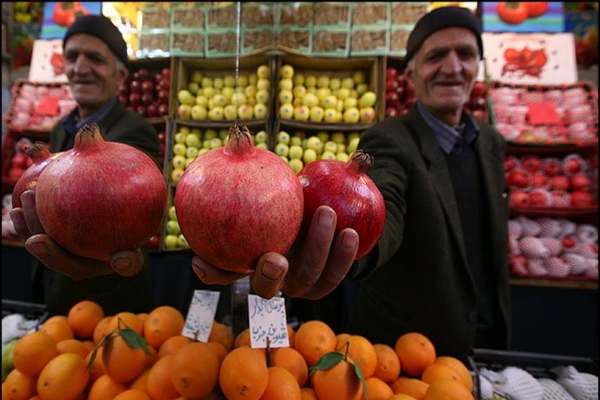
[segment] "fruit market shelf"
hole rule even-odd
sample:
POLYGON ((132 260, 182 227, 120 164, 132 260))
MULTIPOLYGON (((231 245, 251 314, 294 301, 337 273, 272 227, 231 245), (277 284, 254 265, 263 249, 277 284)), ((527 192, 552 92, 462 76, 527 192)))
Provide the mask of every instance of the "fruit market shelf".
POLYGON ((526 286, 543 287, 552 288, 573 289, 598 290, 598 282, 591 280, 582 278, 578 279, 577 278, 561 279, 542 279, 520 278, 510 278, 510 284, 516 286, 526 286))
POLYGON ((576 208, 540 207, 515 207, 511 208, 511 214, 523 215, 533 217, 576 217, 593 216, 598 214, 598 205, 593 207, 576 208))
POLYGON ((152 125, 163 124, 167 122, 167 120, 168 116, 162 116, 164 117, 145 118, 147 122, 151 124, 152 125))
MULTIPOLYGON (((228 128, 234 125, 236 121, 229 120, 221 121, 200 121, 179 119, 175 119, 175 121, 178 125, 180 124, 188 126, 203 128, 228 128)), ((262 119, 260 120, 243 120, 238 122, 249 127, 266 126, 267 120, 262 119)))
POLYGON ((308 130, 316 130, 339 131, 362 131, 367 129, 375 125, 374 123, 362 124, 327 124, 319 123, 301 122, 292 120, 288 120, 280 119, 280 125, 283 126, 308 130))
POLYGON ((525 154, 550 155, 567 153, 594 152, 597 150, 598 142, 580 143, 548 144, 529 144, 514 142, 508 142, 507 147, 507 154, 525 154))

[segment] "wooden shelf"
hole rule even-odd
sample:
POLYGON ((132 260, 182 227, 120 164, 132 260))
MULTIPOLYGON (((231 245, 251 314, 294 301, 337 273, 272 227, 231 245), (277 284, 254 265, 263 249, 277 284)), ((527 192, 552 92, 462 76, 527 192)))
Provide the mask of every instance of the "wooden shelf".
POLYGON ((8 240, 4 239, 3 238, 2 243, 3 246, 18 247, 24 248, 24 242, 15 240, 8 240))
POLYGON ((307 130, 316 130, 323 131, 321 130, 334 131, 362 131, 367 129, 375 125, 375 123, 363 124, 331 124, 323 123, 303 122, 291 120, 279 119, 280 126, 289 127, 307 130))
POLYGON ((543 287, 550 288, 571 289, 598 290, 598 282, 589 280, 570 280, 544 279, 522 278, 510 278, 510 284, 514 286, 520 286, 543 287))
POLYGON ((597 151, 598 142, 578 143, 550 144, 528 144, 524 143, 508 142, 507 145, 507 154, 522 155, 529 155, 533 154, 543 156, 559 155, 573 153, 592 153, 597 151))
MULTIPOLYGON (((201 128, 228 128, 233 126, 237 121, 229 120, 217 121, 201 120, 203 121, 193 120, 175 119, 176 125, 184 125, 201 128)), ((241 125, 245 125, 249 127, 258 127, 267 125, 267 119, 262 119, 260 120, 245 120, 239 121, 241 125)))
POLYGON ((530 217, 556 217, 572 218, 579 217, 590 217, 598 215, 598 206, 581 208, 536 207, 511 208, 511 215, 522 215, 530 217))
POLYGON ((167 120, 168 116, 163 116, 161 117, 145 118, 150 124, 154 125, 161 124, 165 124, 167 120))

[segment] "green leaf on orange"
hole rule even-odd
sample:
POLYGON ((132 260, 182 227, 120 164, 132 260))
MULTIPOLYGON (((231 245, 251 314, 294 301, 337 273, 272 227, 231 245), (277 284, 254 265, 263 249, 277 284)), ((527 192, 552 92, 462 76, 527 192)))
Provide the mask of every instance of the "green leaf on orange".
POLYGON ((123 339, 129 347, 134 348, 141 348, 148 355, 150 355, 147 344, 144 338, 139 335, 139 334, 132 329, 127 328, 123 329, 119 329, 118 333, 123 339))
POLYGON ((317 371, 324 371, 332 368, 344 359, 344 354, 337 352, 330 352, 323 355, 318 361, 315 365, 310 368, 310 373, 311 375, 317 371))
POLYGON ((358 364, 354 363, 355 362, 350 362, 353 366, 355 374, 358 378, 360 382, 363 386, 364 392, 364 396, 365 400, 368 400, 367 385, 362 371, 358 364))

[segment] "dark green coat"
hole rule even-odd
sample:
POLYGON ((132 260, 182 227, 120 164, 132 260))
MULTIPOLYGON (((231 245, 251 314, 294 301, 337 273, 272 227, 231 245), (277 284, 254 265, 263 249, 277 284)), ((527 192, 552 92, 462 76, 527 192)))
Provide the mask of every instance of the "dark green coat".
MULTIPOLYGON (((453 186, 444 155, 431 129, 414 108, 406 115, 399 118, 389 118, 372 128, 362 136, 359 148, 374 156, 375 163, 369 174, 374 180, 384 196, 386 207, 386 220, 384 233, 375 250, 372 271, 361 281, 350 319, 350 331, 359 332, 374 341, 393 344, 400 334, 412 331, 421 332, 430 338, 440 353, 464 355, 474 345, 477 302, 475 285, 467 264, 459 212, 456 204, 453 186)), ((475 143, 486 190, 487 210, 491 229, 487 238, 493 251, 489 268, 497 283, 500 335, 507 343, 510 329, 510 305, 507 262, 508 251, 507 236, 508 206, 503 167, 505 143, 502 137, 489 126, 481 124, 481 130, 475 143)))
MULTIPOLYGON (((97 302, 103 306, 105 313, 112 314, 122 311, 141 312, 150 310, 153 305, 151 291, 150 278, 147 266, 138 276, 127 278, 114 274, 85 280, 75 281, 63 274, 44 268, 37 267, 35 274, 43 273, 45 303, 52 314, 66 314, 72 305, 84 299, 89 299, 97 302)), ((155 130, 150 124, 137 114, 125 108, 121 103, 117 102, 109 112, 99 123, 102 132, 106 140, 129 144, 143 151, 154 159, 159 166, 159 141, 155 130)), ((68 149, 62 148, 66 134, 61 120, 50 135, 50 145, 51 153, 68 149)))

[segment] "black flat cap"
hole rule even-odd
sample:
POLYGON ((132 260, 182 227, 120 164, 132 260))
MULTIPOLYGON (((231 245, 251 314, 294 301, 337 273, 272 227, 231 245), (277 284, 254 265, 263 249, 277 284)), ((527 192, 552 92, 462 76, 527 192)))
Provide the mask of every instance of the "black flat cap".
POLYGON ((483 58, 483 48, 481 36, 481 29, 480 22, 476 16, 468 9, 463 7, 450 6, 448 7, 441 7, 433 10, 426 14, 418 20, 409 36, 407 43, 407 50, 404 62, 405 66, 418 51, 423 43, 429 36, 438 31, 446 28, 455 27, 465 28, 473 32, 476 38, 481 58, 483 58))

